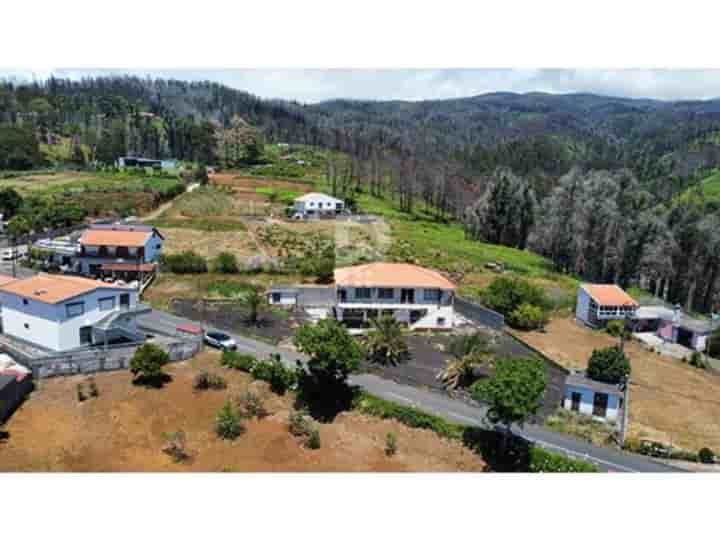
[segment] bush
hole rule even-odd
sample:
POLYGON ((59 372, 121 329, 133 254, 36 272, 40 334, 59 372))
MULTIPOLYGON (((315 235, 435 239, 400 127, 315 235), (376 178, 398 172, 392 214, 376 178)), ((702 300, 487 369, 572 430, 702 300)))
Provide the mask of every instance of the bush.
POLYGON ((542 289, 521 278, 497 277, 492 282, 480 295, 483 303, 488 307, 508 317, 523 304, 527 304, 538 307, 544 311, 550 308, 550 302, 545 293, 542 289))
POLYGON ((689 362, 688 361, 689 365, 701 369, 707 369, 708 365, 700 352, 694 351, 691 355, 689 362))
POLYGON ((189 455, 186 450, 186 434, 182 429, 177 431, 163 434, 166 442, 162 449, 162 451, 172 457, 174 462, 179 463, 188 459, 189 455))
POLYGON ((527 303, 523 303, 515 310, 511 313, 508 319, 508 324, 516 328, 523 330, 534 330, 543 328, 548 320, 547 313, 541 307, 527 303))
POLYGON ((193 390, 200 391, 211 389, 216 390, 226 389, 226 382, 224 378, 216 374, 210 373, 206 371, 202 371, 193 378, 193 390))
POLYGON ((216 420, 215 430, 217 435, 222 439, 233 440, 240 436, 245 430, 240 413, 229 400, 228 400, 218 413, 216 420))
POLYGON ((156 345, 151 343, 145 343, 136 350, 130 362, 130 370, 135 376, 134 382, 142 384, 159 385, 166 376, 161 369, 169 360, 168 354, 162 349, 156 345))
POLYGON ((213 270, 218 273, 231 274, 235 274, 239 272, 239 267, 236 256, 232 253, 228 252, 223 252, 218 254, 213 263, 213 270))
POLYGON ((625 326, 625 321, 621 320, 610 320, 607 324, 606 328, 606 332, 612 336, 619 338, 627 334, 625 326))
POLYGON ((192 251, 187 251, 182 253, 169 255, 165 254, 161 255, 160 262, 162 269, 170 272, 179 274, 202 273, 206 273, 208 270, 206 259, 192 251))
POLYGON ((571 458, 545 450, 537 446, 533 446, 530 450, 529 472, 548 473, 588 472, 597 472, 597 468, 593 465, 587 462, 571 458))
POLYGON ((321 443, 319 431, 317 428, 313 428, 310 434, 305 443, 305 446, 310 449, 318 449, 321 447, 321 443))
POLYGON ((95 381, 94 378, 90 378, 88 382, 89 386, 89 396, 95 398, 99 396, 99 391, 95 381))
POLYGON ((294 437, 309 437, 313 429, 312 422, 304 413, 297 411, 290 412, 288 430, 294 437))
POLYGON ((250 354, 240 353, 236 351, 224 350, 222 354, 220 362, 222 366, 240 370, 244 372, 250 373, 258 361, 254 355, 250 354))
POLYGON ((715 456, 714 452, 710 449, 706 447, 700 449, 698 453, 698 457, 701 463, 708 464, 712 464, 715 460, 715 456))
POLYGON ((390 457, 396 454, 397 450, 397 436, 393 433, 387 433, 386 436, 385 454, 390 457))
POLYGON ((272 391, 280 395, 283 395, 297 384, 297 376, 295 370, 284 366, 278 354, 274 354, 264 361, 257 361, 252 368, 250 372, 254 379, 268 382, 272 391))
POLYGON ((611 384, 618 384, 622 382, 630 375, 631 369, 630 363, 627 357, 619 347, 615 346, 602 349, 594 349, 588 363, 587 376, 594 380, 611 384))
POLYGON ((264 406, 263 402, 259 395, 251 391, 245 391, 238 399, 238 403, 241 415, 247 418, 253 418, 262 419, 269 415, 264 406))

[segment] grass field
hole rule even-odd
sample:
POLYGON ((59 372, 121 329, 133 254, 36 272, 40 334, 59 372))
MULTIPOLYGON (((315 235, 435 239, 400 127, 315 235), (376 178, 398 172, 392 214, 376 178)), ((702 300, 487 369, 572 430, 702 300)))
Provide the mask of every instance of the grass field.
MULTIPOLYGON (((631 361, 632 370, 630 392, 630 434, 640 438, 648 438, 694 451, 706 446, 716 451, 720 451, 720 376, 694 368, 677 360, 648 351, 635 342, 631 342, 626 345, 626 351, 631 361)), ((524 340, 567 368, 584 369, 593 349, 617 345, 616 339, 601 331, 594 331, 578 325, 570 318, 554 318, 547 326, 545 332, 515 332, 524 340)))
POLYGON ((79 403, 76 397, 76 386, 84 377, 61 377, 45 381, 17 411, 5 427, 10 437, 0 445, 0 471, 59 471, 178 472, 189 471, 222 472, 317 472, 454 471, 481 472, 486 466, 480 456, 464 447, 461 441, 447 440, 426 429, 412 429, 394 420, 385 420, 353 412, 342 413, 332 423, 318 424, 321 447, 315 451, 305 448, 288 432, 288 420, 293 402, 293 395, 278 396, 272 393, 265 382, 252 381, 248 375, 219 366, 219 353, 207 352, 190 361, 166 366, 172 380, 163 389, 149 389, 131 385, 131 373, 126 371, 100 374, 94 376, 100 396, 79 403), (265 419, 244 420, 245 432, 234 442, 220 440, 214 432, 215 417, 227 399, 235 399, 249 389, 258 395, 269 414, 265 419), (177 464, 162 451, 166 432, 185 431, 190 460, 177 464), (193 379, 202 369, 220 374, 228 381, 226 390, 197 392, 192 389, 193 379), (398 451, 393 457, 385 455, 385 438, 390 431, 396 435, 398 451))
POLYGON ((245 231, 246 227, 243 221, 242 207, 236 199, 232 190, 217 187, 211 185, 200 187, 190 192, 186 192, 173 201, 171 205, 155 219, 150 221, 157 227, 167 229, 173 228, 190 229, 207 232, 218 232, 245 231))

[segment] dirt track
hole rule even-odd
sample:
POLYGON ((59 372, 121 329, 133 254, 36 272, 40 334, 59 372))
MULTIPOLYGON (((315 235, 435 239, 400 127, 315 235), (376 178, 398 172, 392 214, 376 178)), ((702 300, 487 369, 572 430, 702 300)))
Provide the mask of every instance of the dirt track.
POLYGON ((106 373, 95 377, 101 396, 81 403, 76 400, 75 387, 82 377, 62 378, 46 381, 15 414, 5 426, 11 437, 0 445, 0 471, 359 471, 482 471, 484 464, 482 460, 459 443, 442 440, 430 431, 408 428, 394 421, 381 420, 352 413, 343 413, 333 423, 320 426, 322 448, 318 450, 305 449, 288 433, 287 424, 291 398, 274 396, 264 383, 253 382, 244 374, 218 367, 217 353, 205 353, 201 358, 168 367, 174 380, 159 391, 132 386, 128 372, 106 373), (247 431, 234 443, 219 440, 212 430, 215 415, 228 396, 233 396, 252 385, 263 397, 271 417, 246 422, 247 431), (164 432, 179 430, 187 432, 187 446, 194 457, 190 463, 175 464, 161 450, 164 432), (228 390, 192 393, 192 377, 203 367, 222 374, 228 381, 228 390), (388 432, 396 433, 398 440, 398 454, 389 458, 384 454, 385 437, 388 432))

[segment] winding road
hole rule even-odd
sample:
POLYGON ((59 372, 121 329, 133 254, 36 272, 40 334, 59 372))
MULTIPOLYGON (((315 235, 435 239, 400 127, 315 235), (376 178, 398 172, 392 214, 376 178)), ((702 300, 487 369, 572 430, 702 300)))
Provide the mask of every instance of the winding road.
MULTIPOLYGON (((544 448, 593 463, 602 471, 611 472, 640 472, 655 473, 678 472, 679 469, 660 463, 644 456, 593 445, 569 436, 550 431, 535 425, 527 425, 523 428, 513 428, 514 433, 544 448)), ((370 374, 358 374, 351 377, 350 382, 381 398, 401 404, 410 405, 453 422, 475 426, 484 426, 486 409, 479 405, 475 406, 452 398, 441 392, 401 384, 370 374)), ((272 353, 279 354, 284 363, 289 366, 295 366, 297 360, 306 360, 302 354, 286 350, 230 332, 225 329, 217 329, 231 335, 236 341, 238 350, 264 357, 272 353)), ((150 313, 139 317, 138 321, 141 326, 151 331, 174 334, 178 326, 188 324, 204 326, 202 323, 179 317, 163 311, 154 310, 150 313)))

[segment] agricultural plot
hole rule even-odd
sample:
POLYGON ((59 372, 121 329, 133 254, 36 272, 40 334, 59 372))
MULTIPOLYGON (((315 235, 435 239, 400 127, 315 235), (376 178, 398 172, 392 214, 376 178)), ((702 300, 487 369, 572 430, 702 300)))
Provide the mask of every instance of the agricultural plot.
POLYGON ((152 221, 157 227, 191 229, 209 232, 244 231, 246 227, 243 221, 243 212, 241 204, 236 199, 232 190, 220 188, 213 186, 202 186, 177 198, 158 218, 152 221))
POLYGON ((256 178, 228 173, 214 174, 211 179, 212 185, 228 189, 232 191, 238 210, 245 216, 279 216, 283 215, 285 207, 297 197, 313 190, 312 182, 301 180, 281 180, 270 178, 256 178))

